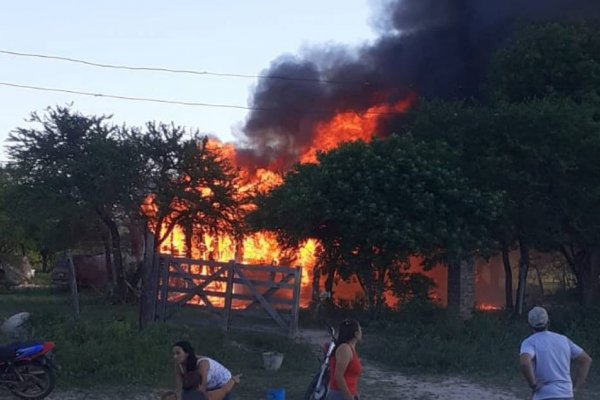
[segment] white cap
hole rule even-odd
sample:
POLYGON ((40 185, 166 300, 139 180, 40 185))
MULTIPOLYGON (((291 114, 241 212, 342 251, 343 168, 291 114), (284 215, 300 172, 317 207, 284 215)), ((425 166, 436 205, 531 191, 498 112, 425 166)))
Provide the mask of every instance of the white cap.
POLYGON ((545 308, 539 307, 535 307, 528 313, 528 321, 531 327, 536 328, 543 328, 547 326, 549 321, 549 317, 547 312, 545 308))

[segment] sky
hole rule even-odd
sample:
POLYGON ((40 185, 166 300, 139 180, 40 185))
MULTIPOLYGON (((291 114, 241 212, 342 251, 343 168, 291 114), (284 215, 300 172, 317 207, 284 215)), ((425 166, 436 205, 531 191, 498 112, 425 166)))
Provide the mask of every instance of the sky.
MULTIPOLYGON (((154 0, 106 0, 102 1, 58 0, 49 1, 20 0, 0 2, 0 13, 3 17, 0 26, 0 50, 61 56, 103 63, 256 75, 268 67, 271 61, 282 54, 296 54, 304 47, 331 43, 355 45, 374 39, 375 33, 369 23, 371 14, 368 0, 313 0, 293 1, 261 0, 179 0, 170 2, 154 0)), ((57 61, 18 57, 0 54, 0 82, 118 95, 196 102, 248 105, 255 79, 184 75, 153 72, 110 70, 57 61)), ((233 141, 248 111, 227 109, 158 104, 34 91, 0 86, 0 161, 6 161, 8 157, 4 147, 10 131, 17 127, 28 126, 26 119, 32 111, 39 111, 51 106, 74 103, 74 108, 85 114, 112 114, 114 122, 140 126, 147 121, 162 121, 199 129, 203 133, 214 135, 225 141, 233 141)))

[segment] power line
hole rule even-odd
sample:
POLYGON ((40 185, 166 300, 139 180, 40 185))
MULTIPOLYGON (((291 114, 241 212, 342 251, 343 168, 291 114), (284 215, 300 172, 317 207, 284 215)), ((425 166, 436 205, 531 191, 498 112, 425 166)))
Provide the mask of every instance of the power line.
POLYGON ((128 96, 114 95, 81 91, 66 89, 44 87, 18 84, 6 82, 0 82, 0 86, 41 91, 63 93, 95 97, 100 97, 124 100, 149 102, 178 105, 191 106, 197 106, 221 108, 227 108, 249 110, 260 110, 260 108, 256 108, 236 105, 220 104, 192 102, 151 98, 128 96))
MULTIPOLYGON (((318 113, 329 114, 335 112, 335 110, 327 110, 292 108, 288 107, 272 108, 267 108, 246 106, 226 104, 222 104, 199 102, 194 102, 175 100, 141 97, 116 95, 99 93, 87 92, 82 91, 58 88, 53 88, 19 84, 7 82, 0 82, 0 86, 22 89, 79 95, 93 97, 114 99, 132 101, 157 103, 175 105, 202 107, 223 108, 244 110, 253 111, 293 111, 305 113, 318 113)), ((399 112, 351 111, 340 113, 368 115, 396 115, 403 114, 399 112)))
POLYGON ((74 63, 101 68, 126 70, 135 71, 158 72, 207 76, 229 77, 257 79, 271 79, 289 81, 295 81, 309 83, 316 83, 342 85, 369 85, 369 82, 347 81, 342 81, 322 79, 300 78, 272 75, 257 75, 234 73, 228 73, 203 71, 184 69, 175 69, 163 67, 152 67, 132 66, 116 64, 99 63, 81 59, 59 56, 18 52, 6 50, 0 50, 0 54, 23 57, 47 59, 74 63))

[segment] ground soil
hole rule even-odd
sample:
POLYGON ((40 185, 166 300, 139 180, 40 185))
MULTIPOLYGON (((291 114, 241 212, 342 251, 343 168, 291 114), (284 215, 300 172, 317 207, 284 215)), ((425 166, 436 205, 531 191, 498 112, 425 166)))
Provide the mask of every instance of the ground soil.
MULTIPOLYGON (((416 375, 406 375, 384 367, 370 360, 361 360, 363 365, 363 373, 360 384, 361 398, 371 400, 460 400, 470 399, 485 400, 514 400, 518 398, 515 394, 493 387, 489 387, 460 377, 416 375)), ((301 339, 321 348, 329 340, 327 334, 319 331, 302 331, 301 339)))
MULTIPOLYGON (((360 387, 362 399, 371 400, 463 400, 467 399, 488 400, 514 400, 519 398, 514 394, 500 388, 494 387, 471 381, 462 377, 423 375, 406 375, 376 363, 371 360, 362 360, 363 370, 360 387)), ((96 388, 92 390, 82 390, 58 391, 51 395, 47 400, 158 400, 165 391, 133 388, 115 388, 104 390, 96 388)), ((329 340, 326 333, 319 331, 303 331, 299 339, 315 346, 316 352, 329 340)), ((262 400, 243 397, 243 392, 238 392, 235 397, 240 400, 262 400)), ((10 399, 11 397, 0 393, 0 399, 10 399)))

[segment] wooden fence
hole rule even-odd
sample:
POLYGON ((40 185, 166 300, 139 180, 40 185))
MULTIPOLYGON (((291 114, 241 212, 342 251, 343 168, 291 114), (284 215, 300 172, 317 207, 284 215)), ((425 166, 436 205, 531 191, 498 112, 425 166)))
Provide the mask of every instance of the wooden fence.
MULTIPOLYGON (((147 259, 152 265, 147 265, 149 283, 153 290, 146 299, 142 299, 142 308, 151 308, 152 320, 167 321, 176 315, 194 322, 217 323, 226 331, 235 328, 254 330, 268 330, 294 337, 298 330, 298 322, 302 271, 300 267, 294 268, 282 266, 256 265, 241 264, 232 261, 227 263, 183 258, 162 254, 155 254, 147 259), (185 313, 183 309, 203 311, 203 313, 185 313)), ((141 311, 142 318, 145 311, 141 311)))

